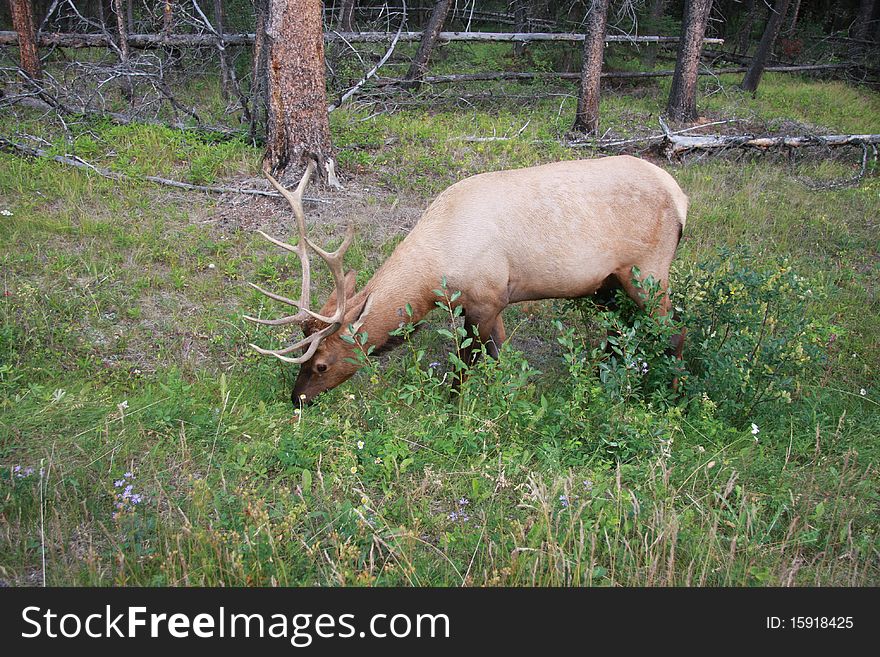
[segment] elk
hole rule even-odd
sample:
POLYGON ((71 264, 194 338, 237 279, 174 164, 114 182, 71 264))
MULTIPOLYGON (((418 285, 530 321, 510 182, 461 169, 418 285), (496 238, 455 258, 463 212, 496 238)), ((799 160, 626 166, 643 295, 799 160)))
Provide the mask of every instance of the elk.
MULTIPOLYGON (((355 272, 344 273, 342 259, 355 234, 350 226, 340 247, 330 254, 307 239, 302 196, 316 165, 310 162, 296 190, 291 193, 267 172, 270 182, 287 200, 296 218, 299 240, 295 247, 259 232, 272 243, 298 255, 302 266, 302 293, 298 302, 251 285, 270 298, 299 309, 295 314, 278 319, 244 318, 270 326, 300 324, 306 337, 278 351, 250 345, 260 353, 302 365, 291 396, 295 403, 309 404, 318 394, 340 385, 360 369, 353 357, 358 347, 342 337, 363 331, 368 337, 364 348, 389 346, 389 333, 407 321, 417 322, 435 308, 435 290, 444 278, 450 291, 461 291, 454 305, 463 305, 465 327, 496 359, 506 336, 501 312, 511 303, 552 298, 577 298, 621 288, 643 309, 646 303, 633 279, 632 268, 637 267, 642 279, 652 276, 659 284, 662 294, 657 312, 664 315, 671 309, 667 291, 670 266, 685 226, 688 198, 668 173, 649 162, 626 155, 593 160, 566 161, 527 168, 478 174, 455 183, 440 194, 362 290, 355 291, 355 272), (318 313, 311 310, 308 247, 324 260, 331 270, 336 288, 318 313), (304 348, 302 355, 287 355, 304 348)), ((480 351, 476 339, 465 355, 473 360, 480 351)), ((680 358, 684 332, 671 345, 680 358)))

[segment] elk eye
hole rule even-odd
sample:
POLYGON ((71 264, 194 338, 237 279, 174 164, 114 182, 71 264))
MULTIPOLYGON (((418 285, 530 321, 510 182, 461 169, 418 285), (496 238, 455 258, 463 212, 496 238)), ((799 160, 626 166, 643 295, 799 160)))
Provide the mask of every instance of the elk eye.
POLYGON ((317 372, 322 373, 326 372, 327 368, 328 367, 326 363, 318 363, 316 367, 317 372))

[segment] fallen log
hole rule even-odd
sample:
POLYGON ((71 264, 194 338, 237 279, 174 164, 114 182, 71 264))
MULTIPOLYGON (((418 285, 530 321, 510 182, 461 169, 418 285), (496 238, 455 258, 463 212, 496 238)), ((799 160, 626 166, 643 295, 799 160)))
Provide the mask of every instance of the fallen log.
POLYGON ((768 136, 758 137, 751 135, 687 135, 670 133, 664 126, 665 134, 661 149, 669 158, 693 151, 713 151, 734 148, 748 148, 760 150, 767 150, 773 148, 796 148, 813 146, 836 147, 851 145, 872 146, 876 147, 880 142, 880 134, 830 135, 781 136, 775 137, 768 136))
MULTIPOLYGON (((439 32, 439 41, 510 42, 555 41, 566 42, 582 42, 585 35, 576 33, 503 33, 481 32, 439 32)), ((131 48, 143 49, 161 47, 206 46, 215 47, 219 36, 212 34, 172 34, 129 34, 127 42, 131 48)), ((38 38, 38 47, 94 48, 112 47, 113 39, 109 34, 50 33, 43 32, 38 38)), ((325 32, 325 40, 353 43, 371 43, 389 41, 396 36, 392 32, 325 32)), ((677 44, 679 37, 608 35, 605 43, 638 43, 677 44)), ((222 40, 225 45, 253 45, 255 35, 251 33, 223 33, 222 40)), ((0 45, 18 45, 18 34, 13 31, 0 31, 0 45)), ((423 32, 401 32, 398 39, 403 42, 416 42, 421 40, 423 32)), ((723 39, 708 38, 703 41, 708 44, 723 44, 723 39)))
MULTIPOLYGON (((424 76, 423 82, 429 84, 450 84, 482 81, 531 80, 552 79, 579 80, 582 74, 578 72, 508 72, 489 72, 424 76)), ((675 72, 671 70, 641 71, 604 71, 600 74, 603 79, 636 79, 666 77, 671 77, 675 72)), ((858 68, 857 64, 827 64, 825 65, 785 66, 765 67, 766 72, 791 72, 795 73, 858 68)), ((731 67, 711 70, 702 68, 697 75, 717 76, 727 74, 740 74, 746 71, 747 67, 731 67)), ((384 78, 378 84, 383 85, 399 84, 400 79, 384 78)))

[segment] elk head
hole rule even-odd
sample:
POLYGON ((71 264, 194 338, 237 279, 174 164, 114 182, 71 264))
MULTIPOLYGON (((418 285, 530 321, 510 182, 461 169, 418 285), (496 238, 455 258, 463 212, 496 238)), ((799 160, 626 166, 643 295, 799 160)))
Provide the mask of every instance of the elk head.
POLYGON ((300 325, 304 333, 302 340, 278 350, 264 349, 254 344, 249 345, 261 354, 274 356, 283 362, 300 364, 301 368, 292 393, 294 404, 308 404, 321 391, 335 387, 352 376, 359 366, 346 358, 353 355, 353 346, 341 339, 343 335, 356 334, 370 310, 370 297, 366 296, 353 303, 356 272, 343 273, 343 258, 354 237, 354 227, 349 226, 342 244, 334 252, 328 252, 315 245, 306 235, 303 201, 303 193, 315 169, 315 163, 311 160, 295 191, 290 192, 267 171, 263 171, 271 183, 288 202, 296 219, 299 239, 295 246, 276 239, 261 231, 257 231, 270 242, 299 256, 302 269, 302 283, 300 300, 296 301, 268 291, 252 283, 251 286, 270 298, 298 309, 295 314, 271 320, 244 315, 245 320, 269 326, 300 325), (310 310, 310 265, 308 253, 309 248, 327 263, 334 279, 335 289, 319 312, 310 310), (299 357, 287 355, 301 349, 306 349, 299 357))

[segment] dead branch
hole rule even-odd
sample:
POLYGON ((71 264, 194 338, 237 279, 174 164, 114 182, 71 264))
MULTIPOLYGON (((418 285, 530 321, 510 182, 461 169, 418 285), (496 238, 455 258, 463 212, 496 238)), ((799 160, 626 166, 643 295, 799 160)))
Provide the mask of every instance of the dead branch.
MULTIPOLYGON (((69 154, 61 155, 54 155, 43 149, 29 146, 0 137, 0 148, 18 155, 48 159, 64 165, 89 171, 106 178, 119 181, 135 181, 130 176, 102 167, 90 163, 77 156, 69 154)), ((209 193, 259 195, 257 196, 277 197, 281 196, 278 192, 258 189, 199 185, 148 175, 142 179, 153 183, 185 190, 209 193)), ((329 203, 326 199, 304 197, 304 200, 321 203, 329 203)))

